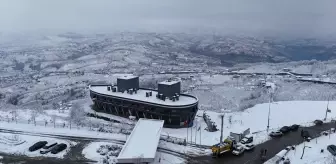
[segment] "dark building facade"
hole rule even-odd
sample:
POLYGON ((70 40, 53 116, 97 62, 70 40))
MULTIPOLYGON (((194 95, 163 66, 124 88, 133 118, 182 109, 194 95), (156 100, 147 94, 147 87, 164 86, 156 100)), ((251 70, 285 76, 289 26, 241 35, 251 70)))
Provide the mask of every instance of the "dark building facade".
POLYGON ((134 89, 138 90, 139 88, 139 77, 135 76, 123 76, 125 77, 121 77, 117 79, 117 83, 118 91, 120 92, 124 92, 126 90, 130 89, 134 89))
MULTIPOLYGON (((96 85, 90 85, 90 96, 94 103, 95 107, 94 109, 98 112, 102 112, 127 118, 130 116, 135 116, 137 119, 142 118, 158 119, 165 120, 164 127, 173 128, 177 128, 188 127, 192 126, 192 124, 198 110, 198 99, 190 95, 181 94, 178 96, 185 96, 190 99, 195 99, 192 103, 183 105, 174 105, 174 103, 168 104, 153 103, 141 100, 129 98, 121 96, 116 96, 112 94, 107 94, 95 91, 92 87, 98 86, 96 85)), ((142 88, 138 88, 141 90, 150 91, 156 92, 157 91, 142 88)), ((127 94, 126 92, 122 94, 127 94)), ((170 101, 169 99, 165 101, 170 101)), ((107 87, 106 85, 103 87, 107 87)), ((110 86, 111 88, 114 86, 110 86)))
POLYGON ((181 90, 181 85, 180 81, 167 81, 159 83, 158 84, 158 93, 164 95, 166 97, 172 97, 176 95, 174 94, 180 94, 181 90))

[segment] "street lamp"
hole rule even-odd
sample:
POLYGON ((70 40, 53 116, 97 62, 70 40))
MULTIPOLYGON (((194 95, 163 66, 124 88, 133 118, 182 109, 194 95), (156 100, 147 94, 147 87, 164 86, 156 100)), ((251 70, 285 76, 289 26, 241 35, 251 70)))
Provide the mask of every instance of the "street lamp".
POLYGON ((271 104, 272 94, 270 90, 269 106, 268 113, 267 127, 267 133, 269 131, 270 117, 271 108, 271 104))
POLYGON ((300 159, 302 159, 304 154, 305 148, 307 147, 308 148, 312 148, 309 146, 304 146, 303 149, 303 151, 300 159))

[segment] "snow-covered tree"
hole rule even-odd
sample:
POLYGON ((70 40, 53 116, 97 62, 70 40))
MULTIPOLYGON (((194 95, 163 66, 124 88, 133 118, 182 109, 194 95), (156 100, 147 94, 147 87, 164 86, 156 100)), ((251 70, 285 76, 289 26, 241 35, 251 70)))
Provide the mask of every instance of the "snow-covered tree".
POLYGON ((18 111, 17 113, 18 108, 17 110, 17 108, 13 108, 12 113, 13 118, 17 124, 18 111))
POLYGON ((38 107, 36 108, 35 108, 32 110, 31 111, 30 115, 31 114, 30 120, 31 118, 31 122, 32 120, 34 124, 36 127, 36 118, 39 114, 39 112, 40 112, 38 107))
POLYGON ((71 126, 71 122, 76 124, 80 124, 84 122, 83 121, 85 117, 85 112, 83 106, 79 103, 74 103, 71 108, 70 110, 69 117, 70 124, 71 126))
POLYGON ((57 116, 56 115, 52 115, 52 121, 54 125, 54 129, 56 126, 56 120, 57 116))

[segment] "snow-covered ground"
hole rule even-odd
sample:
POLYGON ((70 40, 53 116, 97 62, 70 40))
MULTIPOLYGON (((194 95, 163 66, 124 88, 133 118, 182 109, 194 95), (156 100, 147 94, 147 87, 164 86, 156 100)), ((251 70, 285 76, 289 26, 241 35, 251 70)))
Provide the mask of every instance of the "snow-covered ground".
POLYGON ((97 151, 98 148, 102 145, 116 145, 115 143, 105 142, 93 142, 89 143, 83 150, 82 153, 83 154, 85 158, 96 161, 100 161, 104 156, 100 155, 97 151))
POLYGON ((185 160, 181 158, 168 154, 159 152, 157 152, 156 156, 155 161, 150 164, 185 164, 185 160))
MULTIPOLYGON (((296 124, 307 125, 317 119, 322 119, 324 118, 327 105, 327 101, 289 101, 287 102, 275 102, 271 104, 270 117, 270 129, 275 129, 283 127, 281 126, 296 124)), ((267 124, 269 104, 259 104, 242 112, 237 112, 225 113, 224 120, 224 131, 223 129, 224 136, 228 136, 232 132, 241 132, 249 127, 251 132, 260 132, 254 134, 255 138, 255 143, 260 143, 267 140, 268 136, 265 132, 267 124)), ((198 117, 197 118, 192 129, 192 136, 190 127, 187 133, 187 128, 179 129, 174 129, 164 128, 163 133, 167 135, 183 138, 188 138, 189 143, 192 137, 192 141, 195 142, 195 134, 196 136, 196 143, 200 144, 200 134, 201 136, 201 144, 208 145, 219 143, 220 131, 214 132, 209 132, 205 130, 206 125, 202 117, 198 117), (201 125, 201 130, 197 131, 194 129, 198 129, 201 125)), ((210 117, 212 121, 214 121, 219 129, 221 124, 220 113, 208 111, 206 112, 210 117)), ((332 111, 332 112, 328 114, 328 118, 336 117, 336 113, 332 110, 336 108, 336 101, 330 101, 329 107, 332 111)), ((202 116, 204 111, 200 110, 197 115, 202 116)))
POLYGON ((126 140, 126 135, 122 134, 118 134, 112 133, 114 134, 94 131, 90 131, 89 129, 85 128, 79 128, 81 129, 73 128, 71 129, 67 127, 65 128, 55 127, 57 128, 46 126, 48 127, 40 126, 35 126, 32 124, 23 124, 19 123, 17 124, 14 122, 6 123, 8 122, 1 122, 0 127, 2 129, 14 130, 28 132, 35 133, 39 133, 55 135, 72 136, 88 137, 93 138, 115 139, 120 140, 126 140))
POLYGON ((330 136, 322 136, 312 140, 309 142, 305 142, 295 146, 295 150, 291 150, 284 156, 285 160, 287 158, 289 159, 291 163, 296 164, 335 164, 336 160, 335 156, 334 156, 327 150, 327 146, 330 145, 335 145, 336 135, 335 133, 331 133, 330 136), (307 146, 304 151, 304 155, 303 156, 301 160, 301 158, 303 151, 303 147, 307 146), (321 149, 325 149, 323 153, 321 153, 321 149))
MULTIPOLYGON (((83 154, 85 158, 92 160, 97 161, 97 164, 102 164, 102 159, 105 157, 97 152, 97 149, 102 145, 115 145, 114 143, 104 142, 93 142, 89 144, 83 149, 82 154, 83 154)), ((182 164, 185 162, 184 159, 168 154, 159 152, 157 152, 156 154, 155 161, 151 164, 159 164, 157 163, 164 164, 182 164)), ((112 156, 111 158, 113 158, 112 156)))
POLYGON ((76 145, 76 143, 72 141, 58 139, 52 138, 41 137, 25 135, 14 134, 16 135, 5 133, 0 133, 0 151, 4 153, 20 155, 25 155, 31 157, 35 157, 39 156, 50 157, 63 158, 65 154, 69 152, 71 148, 71 147, 76 145), (34 144, 39 141, 46 141, 49 143, 54 143, 54 142, 67 144, 67 149, 57 154, 53 154, 49 153, 45 154, 40 154, 39 150, 32 152, 31 152, 27 149, 34 144))

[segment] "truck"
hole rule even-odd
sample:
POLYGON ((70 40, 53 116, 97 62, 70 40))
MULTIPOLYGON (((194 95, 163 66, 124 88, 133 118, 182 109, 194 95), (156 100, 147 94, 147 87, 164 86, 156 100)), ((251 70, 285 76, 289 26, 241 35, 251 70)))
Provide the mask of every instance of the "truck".
POLYGON ((236 144, 236 142, 235 141, 230 139, 231 138, 228 138, 224 140, 224 142, 216 144, 211 147, 212 152, 212 156, 215 157, 219 157, 221 154, 232 151, 234 148, 236 144))

